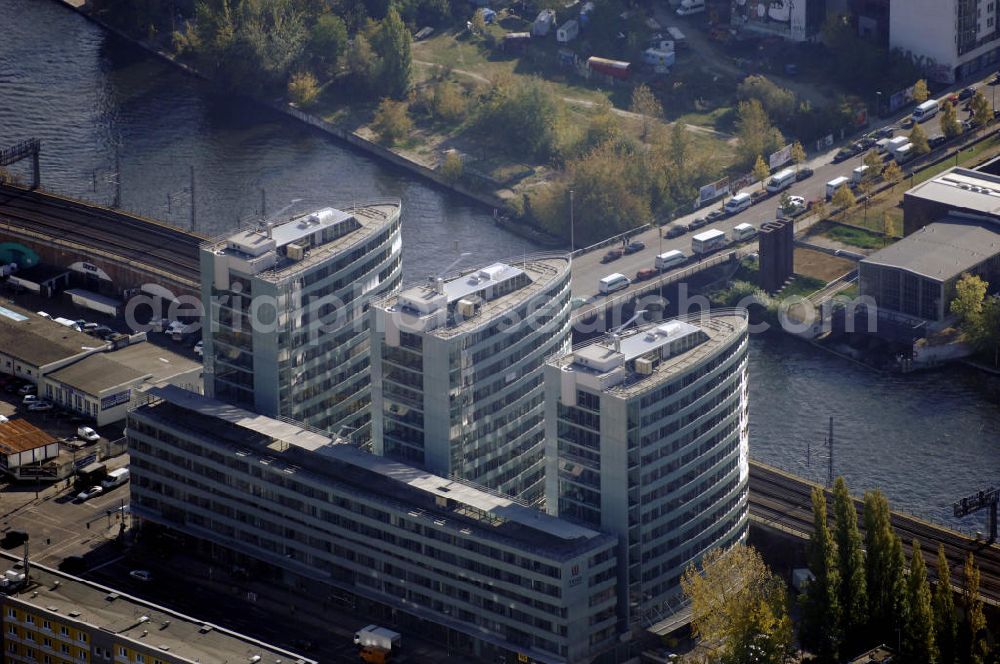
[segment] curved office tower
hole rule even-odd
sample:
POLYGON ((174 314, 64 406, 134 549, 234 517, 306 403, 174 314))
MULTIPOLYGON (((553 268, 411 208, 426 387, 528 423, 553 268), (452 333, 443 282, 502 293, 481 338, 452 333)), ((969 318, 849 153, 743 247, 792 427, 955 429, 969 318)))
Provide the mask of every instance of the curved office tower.
POLYGON ((372 303, 373 393, 373 437, 375 453, 423 467, 439 475, 459 477, 538 505, 544 494, 543 363, 549 355, 569 349, 570 259, 567 254, 542 254, 490 265, 450 276, 435 278, 372 303))
POLYGON ((679 580, 685 569, 713 548, 744 540, 748 530, 748 468, 747 377, 748 325, 745 310, 722 310, 646 325, 576 347, 546 362, 546 501, 548 511, 620 536, 620 606, 629 606, 629 623, 655 624, 673 611, 681 594, 679 580))
POLYGON ((347 211, 325 208, 284 221, 245 230, 208 241, 201 248, 202 292, 207 330, 203 331, 205 394, 268 415, 285 417, 362 442, 370 436, 370 347, 366 311, 372 297, 396 291, 401 281, 400 201, 362 205, 347 211))

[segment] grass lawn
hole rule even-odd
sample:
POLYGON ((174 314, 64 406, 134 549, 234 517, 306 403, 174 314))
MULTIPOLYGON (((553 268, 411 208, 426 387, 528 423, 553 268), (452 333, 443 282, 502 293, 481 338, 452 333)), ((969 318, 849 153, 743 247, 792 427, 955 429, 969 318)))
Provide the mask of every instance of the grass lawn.
POLYGON ((778 298, 788 298, 797 296, 802 297, 806 297, 812 294, 826 286, 827 282, 821 279, 796 274, 788 284, 778 294, 778 298))
POLYGON ((958 153, 957 165, 955 159, 945 160, 921 171, 913 176, 911 186, 925 181, 947 170, 951 167, 977 163, 1000 152, 1000 136, 995 135, 975 145, 967 150, 963 150, 958 153))
POLYGON ((825 283, 833 280, 849 272, 857 266, 854 262, 845 258, 832 256, 823 252, 800 247, 796 247, 794 251, 794 273, 800 275, 821 280, 825 283))
POLYGON ((844 244, 865 249, 873 250, 882 248, 885 244, 884 238, 874 233, 861 229, 832 224, 821 233, 825 236, 844 244))

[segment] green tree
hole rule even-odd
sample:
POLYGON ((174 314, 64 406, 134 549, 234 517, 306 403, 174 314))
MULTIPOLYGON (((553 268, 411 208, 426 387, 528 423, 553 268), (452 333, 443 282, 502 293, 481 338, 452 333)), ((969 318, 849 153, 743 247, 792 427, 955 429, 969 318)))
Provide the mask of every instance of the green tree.
POLYGON ((794 207, 792 204, 790 192, 786 189, 781 195, 779 199, 778 209, 783 215, 787 215, 794 211, 794 207))
POLYGON ((909 135, 909 140, 916 154, 921 155, 926 154, 930 152, 930 148, 927 135, 920 123, 915 123, 909 135))
POLYGON ((692 607, 692 630, 696 638, 718 644, 718 654, 724 662, 759 662, 763 664, 784 664, 791 650, 792 624, 788 615, 784 583, 768 568, 756 550, 739 543, 727 549, 715 548, 704 556, 698 569, 692 564, 681 578, 681 586, 692 607), (760 658, 750 660, 751 651, 760 658))
POLYGON ((818 220, 825 220, 829 212, 826 201, 821 198, 812 202, 810 209, 811 214, 817 217, 818 220))
POLYGON ((462 178, 463 172, 463 163, 460 155, 454 150, 449 150, 445 155, 444 159, 439 168, 440 172, 447 182, 454 184, 462 178))
POLYGON ((853 207, 856 203, 856 199, 854 194, 848 186, 844 185, 836 190, 831 200, 831 205, 836 208, 840 208, 845 213, 853 207))
POLYGON ((970 103, 971 105, 973 122, 979 126, 985 126, 993 120, 993 113, 989 102, 981 90, 977 90, 974 95, 970 103))
POLYGON ((894 190, 895 185, 902 181, 904 175, 901 168, 895 160, 891 160, 884 169, 882 175, 884 179, 892 185, 892 189, 894 190))
POLYGON ((816 653, 820 662, 837 662, 840 643, 839 627, 842 618, 839 597, 840 582, 835 545, 828 526, 826 501, 824 491, 815 486, 812 490, 813 528, 809 546, 809 568, 814 578, 808 584, 802 599, 804 610, 801 632, 801 640, 816 653))
POLYGON ((915 102, 919 104, 925 102, 929 97, 929 90, 925 79, 920 79, 913 85, 913 98, 915 102))
POLYGON ((943 545, 939 543, 937 563, 937 575, 938 579, 935 587, 933 611, 935 626, 935 637, 939 650, 940 664, 956 664, 958 627, 954 603, 954 597, 950 577, 950 569, 943 545))
POLYGON ((863 518, 865 533, 865 560, 866 582, 869 600, 869 613, 873 635, 891 634, 902 625, 903 608, 905 608, 904 560, 900 541, 892 529, 888 502, 880 490, 866 492, 864 497, 863 518))
POLYGON ((434 84, 431 108, 434 117, 444 122, 453 123, 461 121, 464 117, 468 106, 463 88, 455 82, 448 80, 443 80, 434 84))
POLYGON ((761 155, 758 155, 754 164, 752 172, 753 177, 761 183, 761 189, 764 190, 770 171, 768 164, 761 155))
POLYGON ((834 510, 834 534, 840 583, 839 590, 839 601, 842 613, 841 628, 845 644, 851 653, 864 643, 868 612, 868 596, 861 536, 858 526, 858 514, 853 500, 843 477, 837 477, 833 488, 834 510))
POLYGON ((376 56, 367 37, 360 33, 354 38, 352 47, 346 53, 346 65, 353 84, 356 89, 364 93, 371 92, 376 70, 378 64, 376 56))
POLYGON ((486 24, 483 10, 480 9, 475 11, 470 21, 472 35, 480 36, 486 34, 486 24))
POLYGON ((795 141, 792 145, 791 152, 791 158, 796 167, 796 173, 798 173, 799 166, 806 160, 807 156, 803 146, 799 141, 795 141))
POLYGON ((319 93, 319 88, 315 76, 309 72, 300 72, 293 75, 288 83, 287 90, 290 100, 296 105, 303 108, 308 107, 315 103, 319 93))
POLYGON ((380 60, 377 73, 378 87, 382 94, 401 100, 409 90, 412 66, 411 37, 394 5, 390 7, 376 34, 374 46, 380 60))
POLYGON ((346 51, 349 42, 346 24, 342 18, 332 13, 321 14, 313 26, 307 43, 306 50, 317 71, 328 76, 334 74, 341 57, 346 51))
POLYGON ((964 568, 964 578, 963 601, 965 612, 965 644, 963 661, 969 664, 984 664, 988 649, 986 637, 986 623, 983 608, 983 603, 979 595, 980 587, 980 573, 973 555, 970 551, 967 556, 964 568))
POLYGON ((770 154, 780 147, 783 142, 783 138, 780 132, 772 126, 767 114, 759 100, 753 99, 738 104, 737 135, 739 140, 737 151, 740 163, 746 166, 752 166, 756 158, 760 155, 770 154))
POLYGON ((686 168, 690 151, 690 139, 684 126, 679 122, 675 122, 671 127, 670 141, 669 145, 671 161, 678 170, 678 174, 682 177, 686 174, 686 168))
POLYGON ((755 100, 760 102, 768 116, 779 122, 786 122, 790 119, 796 108, 796 102, 795 95, 792 91, 782 88, 763 75, 752 75, 745 78, 739 85, 737 89, 737 98, 744 101, 755 100))
POLYGON ((564 110, 561 100, 556 97, 546 83, 536 78, 515 82, 500 77, 491 87, 481 108, 476 124, 479 131, 490 141, 514 155, 543 160, 551 157, 556 146, 557 125, 564 110))
POLYGON ((372 128, 384 144, 393 145, 411 132, 413 125, 408 113, 407 103, 384 98, 377 108, 372 124, 372 128))
POLYGON ((936 664, 938 660, 938 651, 935 636, 935 629, 931 593, 927 577, 926 566, 918 539, 913 539, 910 570, 907 580, 908 608, 901 637, 902 656, 910 664, 936 664))
POLYGON ((641 116, 641 137, 644 142, 647 138, 651 124, 659 120, 663 114, 662 106, 650 88, 643 83, 634 89, 631 98, 631 104, 630 108, 631 112, 641 116))
POLYGON ((954 138, 962 133, 962 128, 957 116, 957 112, 955 107, 951 102, 946 100, 941 107, 941 115, 940 124, 943 134, 948 138, 954 138))
POLYGON ((575 192, 576 242, 592 242, 608 235, 620 233, 635 227, 652 217, 651 200, 648 188, 648 180, 644 177, 645 163, 618 145, 609 142, 599 146, 584 156, 567 163, 570 186, 575 192))
POLYGON ((875 150, 870 150, 865 155, 863 159, 863 164, 868 167, 864 174, 864 180, 871 182, 875 181, 880 175, 883 165, 883 160, 881 155, 875 150))
POLYGON ((995 297, 986 297, 990 284, 977 275, 963 274, 956 284, 955 296, 949 306, 950 312, 956 316, 967 339, 972 345, 984 350, 1000 342, 1000 329, 998 329, 998 318, 1000 318, 1000 304, 995 297))

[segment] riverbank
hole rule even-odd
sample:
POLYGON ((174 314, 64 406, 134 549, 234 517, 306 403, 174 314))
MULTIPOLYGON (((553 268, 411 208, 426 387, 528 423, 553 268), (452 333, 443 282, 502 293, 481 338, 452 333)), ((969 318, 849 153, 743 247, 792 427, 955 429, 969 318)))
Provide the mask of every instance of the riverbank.
MULTIPOLYGON (((506 217, 508 221, 496 224, 513 234, 546 246, 560 246, 565 244, 561 239, 547 234, 536 227, 518 223, 508 217, 512 210, 507 202, 520 195, 505 187, 492 191, 481 191, 460 181, 451 181, 435 169, 440 165, 417 160, 411 155, 383 146, 352 129, 332 123, 298 108, 292 103, 281 100, 272 101, 250 97, 257 103, 289 118, 308 125, 340 140, 369 155, 428 181, 439 187, 458 194, 493 211, 494 217, 506 217)), ((212 81, 209 77, 190 65, 180 61, 172 54, 147 41, 135 38, 96 16, 90 11, 86 0, 55 0, 56 3, 73 11, 108 32, 190 75, 205 81, 212 81)))

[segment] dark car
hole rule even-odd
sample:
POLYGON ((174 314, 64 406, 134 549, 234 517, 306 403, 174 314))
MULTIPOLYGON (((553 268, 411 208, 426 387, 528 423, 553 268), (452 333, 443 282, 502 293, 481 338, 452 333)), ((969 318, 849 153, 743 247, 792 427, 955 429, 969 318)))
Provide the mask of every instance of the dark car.
POLYGON ((682 236, 687 232, 687 229, 679 225, 672 225, 667 227, 664 233, 664 237, 670 239, 682 236))
POLYGON ((960 99, 959 95, 952 93, 952 94, 947 95, 946 100, 952 104, 956 106, 960 99))
POLYGON ((834 163, 839 163, 851 158, 857 153, 850 147, 844 147, 839 150, 835 155, 832 161, 834 163))
POLYGON ((631 254, 636 253, 645 249, 645 244, 640 241, 632 241, 625 247, 624 252, 626 254, 631 254))
POLYGON ((705 218, 699 217, 690 222, 687 227, 688 231, 692 231, 702 227, 708 224, 710 222, 705 218))
POLYGON ((715 210, 710 212, 705 219, 705 224, 712 223, 724 219, 727 215, 724 211, 720 210, 715 210))
POLYGON ((896 127, 890 126, 879 128, 875 133, 877 138, 891 138, 894 136, 895 128, 896 127))
POLYGON ((958 98, 959 101, 965 100, 973 97, 976 91, 974 87, 966 87, 959 93, 958 98))
POLYGON ((947 137, 942 134, 934 134, 928 137, 928 143, 929 147, 933 149, 942 145, 947 142, 947 137))
POLYGON ((635 278, 636 281, 644 281, 649 279, 657 275, 658 271, 653 268, 644 268, 637 271, 635 278))
POLYGON ((993 111, 993 118, 996 119, 1000 119, 1000 109, 997 109, 993 111))
POLYGON ((979 125, 972 117, 962 122, 963 131, 967 132, 975 130, 979 125))
POLYGON ((871 136, 866 136, 859 140, 855 145, 860 147, 860 151, 868 150, 876 145, 878 139, 873 135, 869 135, 871 136))
POLYGON ((796 181, 801 181, 811 177, 814 173, 813 169, 806 167, 801 167, 796 174, 796 181))
POLYGON ((622 249, 612 249, 605 253, 600 262, 603 263, 609 263, 622 257, 624 253, 622 249))

